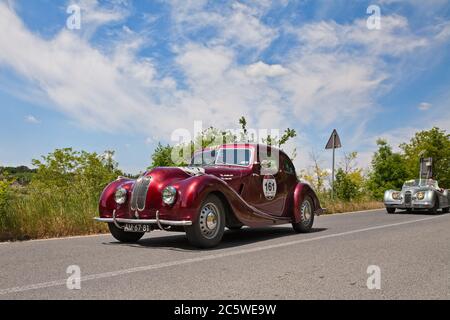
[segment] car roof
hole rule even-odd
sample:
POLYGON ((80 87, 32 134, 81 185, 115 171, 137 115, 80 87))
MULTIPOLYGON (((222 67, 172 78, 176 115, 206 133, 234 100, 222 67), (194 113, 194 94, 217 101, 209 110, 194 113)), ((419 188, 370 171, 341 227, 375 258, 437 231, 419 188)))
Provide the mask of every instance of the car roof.
POLYGON ((195 151, 198 152, 221 149, 236 148, 249 148, 253 149, 258 148, 267 148, 275 151, 277 150, 283 153, 285 153, 283 151, 276 147, 267 145, 266 144, 252 143, 228 143, 230 144, 225 144, 219 145, 212 147, 206 147, 200 150, 195 151))

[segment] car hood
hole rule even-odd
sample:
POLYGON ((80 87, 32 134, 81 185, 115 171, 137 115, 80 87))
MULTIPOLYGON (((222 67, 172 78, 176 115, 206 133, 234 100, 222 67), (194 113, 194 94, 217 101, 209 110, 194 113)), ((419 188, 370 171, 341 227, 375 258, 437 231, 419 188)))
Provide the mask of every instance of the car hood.
POLYGON ((208 174, 216 176, 219 178, 233 179, 238 178, 242 176, 245 170, 245 168, 238 167, 234 166, 206 166, 204 167, 160 167, 154 168, 144 174, 146 176, 151 175, 153 180, 163 182, 169 182, 169 181, 186 179, 191 177, 201 175, 208 174))
POLYGON ((411 193, 415 193, 420 191, 424 191, 433 190, 429 187, 425 187, 427 186, 423 187, 410 187, 404 188, 400 191, 403 192, 410 191, 411 193))

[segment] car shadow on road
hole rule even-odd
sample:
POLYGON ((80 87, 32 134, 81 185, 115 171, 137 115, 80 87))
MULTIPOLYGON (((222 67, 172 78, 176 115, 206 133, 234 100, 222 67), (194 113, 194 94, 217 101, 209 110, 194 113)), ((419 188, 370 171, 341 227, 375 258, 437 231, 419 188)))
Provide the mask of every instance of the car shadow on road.
MULTIPOLYGON (((161 237, 143 238, 138 242, 133 244, 129 244, 117 242, 106 242, 103 244, 112 245, 129 246, 137 248, 155 249, 164 249, 178 251, 192 251, 205 250, 212 251, 236 247, 274 239, 284 237, 296 235, 296 234, 291 227, 267 227, 265 228, 244 228, 240 230, 226 230, 220 244, 214 248, 206 249, 200 249, 193 246, 189 243, 184 233, 167 233, 161 237)), ((324 231, 328 228, 312 228, 309 233, 315 233, 324 231)))
POLYGON ((431 213, 428 211, 424 210, 418 211, 420 210, 415 211, 399 210, 401 211, 396 211, 395 214, 410 215, 419 215, 436 216, 443 215, 449 213, 445 213, 440 210, 436 213, 431 213))

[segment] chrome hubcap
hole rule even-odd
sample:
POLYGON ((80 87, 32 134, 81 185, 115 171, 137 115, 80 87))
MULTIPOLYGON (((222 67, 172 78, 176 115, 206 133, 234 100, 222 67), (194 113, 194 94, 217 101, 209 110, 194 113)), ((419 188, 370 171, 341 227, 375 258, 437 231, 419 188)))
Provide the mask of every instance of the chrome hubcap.
POLYGON ((209 212, 206 219, 206 225, 208 229, 212 230, 216 228, 217 224, 217 218, 215 213, 211 212, 209 212))
POLYGON ((309 224, 312 216, 312 207, 309 201, 307 200, 305 200, 302 204, 301 208, 302 224, 307 225, 309 224))
POLYGON ((219 230, 219 211, 217 207, 212 203, 206 203, 201 210, 199 219, 200 227, 201 232, 204 237, 210 239, 214 238, 217 234, 219 230))

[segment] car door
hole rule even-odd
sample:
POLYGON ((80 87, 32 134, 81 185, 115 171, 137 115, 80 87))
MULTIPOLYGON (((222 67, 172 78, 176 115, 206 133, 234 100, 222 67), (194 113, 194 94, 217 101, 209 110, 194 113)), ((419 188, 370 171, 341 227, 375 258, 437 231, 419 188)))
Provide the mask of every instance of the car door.
POLYGON ((298 179, 296 173, 295 168, 291 160, 286 154, 282 153, 280 156, 280 174, 284 177, 282 178, 285 191, 285 200, 284 211, 283 215, 287 216, 291 216, 293 208, 294 191, 298 183, 298 179))
POLYGON ((287 188, 285 184, 286 178, 281 169, 279 159, 276 160, 258 156, 258 160, 257 165, 254 165, 251 172, 247 178, 248 182, 243 193, 243 198, 247 203, 264 212, 276 216, 282 216, 285 208, 287 188), (269 171, 265 170, 268 166, 272 167, 269 171))

